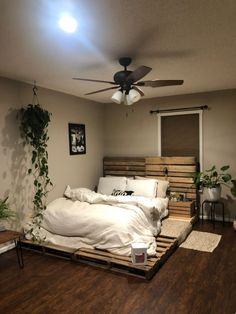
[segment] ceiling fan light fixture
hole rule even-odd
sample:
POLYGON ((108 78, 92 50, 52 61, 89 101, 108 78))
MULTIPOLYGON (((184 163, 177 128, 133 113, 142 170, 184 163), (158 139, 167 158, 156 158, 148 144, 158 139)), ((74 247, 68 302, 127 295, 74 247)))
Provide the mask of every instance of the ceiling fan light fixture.
POLYGON ((129 94, 127 94, 126 93, 125 98, 124 104, 128 106, 133 104, 134 103, 131 98, 129 94))
POLYGON ((123 99, 123 95, 122 91, 119 90, 117 91, 112 95, 111 100, 116 103, 121 104, 121 103, 123 99))
POLYGON ((128 97, 133 103, 139 101, 141 97, 140 93, 134 89, 131 89, 129 92, 128 97))

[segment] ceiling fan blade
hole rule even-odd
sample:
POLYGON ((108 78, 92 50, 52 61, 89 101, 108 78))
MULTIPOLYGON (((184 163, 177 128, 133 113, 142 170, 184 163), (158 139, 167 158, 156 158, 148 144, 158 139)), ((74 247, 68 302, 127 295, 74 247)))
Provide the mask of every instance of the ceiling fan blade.
POLYGON ((141 81, 134 84, 138 86, 155 87, 162 87, 167 86, 182 85, 184 81, 182 80, 151 80, 147 81, 141 81))
POLYGON ((87 93, 84 95, 92 95, 93 94, 102 92, 114 89, 116 89, 120 86, 116 86, 112 87, 99 90, 92 92, 87 93))
POLYGON ((139 92, 141 96, 144 96, 145 95, 141 89, 136 86, 133 86, 132 88, 139 92))
POLYGON ((129 75, 127 76, 126 81, 132 84, 132 83, 136 82, 142 78, 149 73, 152 69, 152 68, 144 66, 141 66, 135 70, 129 75))
POLYGON ((111 81, 100 80, 92 79, 78 78, 72 78, 75 80, 87 81, 94 82, 108 83, 113 85, 117 85, 115 82, 111 81))

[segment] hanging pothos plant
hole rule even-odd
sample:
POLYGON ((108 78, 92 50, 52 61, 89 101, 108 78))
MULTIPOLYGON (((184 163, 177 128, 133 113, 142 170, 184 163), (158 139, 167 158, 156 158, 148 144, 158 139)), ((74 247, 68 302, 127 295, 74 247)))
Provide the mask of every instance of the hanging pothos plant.
POLYGON ((41 108, 39 104, 34 104, 36 98, 37 100, 36 90, 36 86, 33 89, 34 94, 33 99, 33 103, 25 107, 20 109, 20 123, 22 136, 31 147, 32 151, 31 162, 31 166, 28 170, 28 174, 33 175, 34 179, 33 183, 34 183, 35 192, 33 202, 34 206, 33 217, 32 222, 28 231, 34 241, 38 241, 40 240, 38 232, 41 226, 43 218, 43 213, 46 208, 46 197, 49 191, 49 187, 53 185, 49 177, 48 168, 48 162, 47 141, 49 140, 48 133, 48 127, 50 120, 51 113, 41 108))

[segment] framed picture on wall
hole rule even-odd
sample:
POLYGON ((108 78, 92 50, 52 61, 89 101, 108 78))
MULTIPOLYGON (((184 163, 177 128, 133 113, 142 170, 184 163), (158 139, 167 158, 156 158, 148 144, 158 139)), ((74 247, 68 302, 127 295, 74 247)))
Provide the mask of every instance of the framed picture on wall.
POLYGON ((70 155, 85 154, 86 154, 86 144, 85 129, 85 125, 83 124, 78 124, 70 123, 68 124, 69 130, 69 147, 70 155))

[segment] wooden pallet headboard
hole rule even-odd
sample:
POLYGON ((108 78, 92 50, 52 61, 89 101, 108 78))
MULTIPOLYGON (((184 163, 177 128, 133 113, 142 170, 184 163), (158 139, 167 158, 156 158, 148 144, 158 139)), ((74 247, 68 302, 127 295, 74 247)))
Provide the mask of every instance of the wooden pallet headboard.
POLYGON ((169 188, 171 192, 180 192, 185 193, 186 200, 192 201, 196 201, 197 197, 197 190, 194 184, 193 176, 196 171, 196 161, 195 157, 105 157, 103 165, 104 175, 125 176, 142 176, 164 180, 168 180, 170 184, 169 188))

